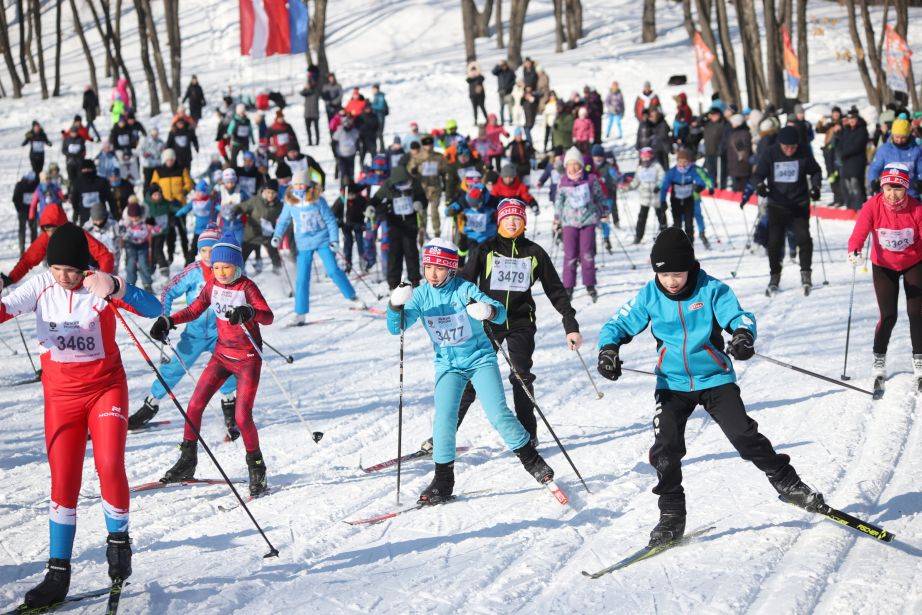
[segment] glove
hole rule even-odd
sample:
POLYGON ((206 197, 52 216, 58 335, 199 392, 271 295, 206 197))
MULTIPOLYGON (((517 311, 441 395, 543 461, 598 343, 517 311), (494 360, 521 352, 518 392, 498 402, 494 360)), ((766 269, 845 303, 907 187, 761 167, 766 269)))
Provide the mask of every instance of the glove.
POLYGON ((171 318, 167 316, 160 316, 151 327, 150 332, 150 336, 155 340, 165 344, 168 343, 169 331, 176 328, 171 318))
POLYGON ((728 345, 727 352, 733 359, 744 361, 750 359, 754 354, 754 339, 752 334, 748 329, 740 328, 734 331, 733 336, 728 345))
POLYGON ((707 189, 706 193, 710 196, 711 196, 715 193, 715 189, 712 187, 711 187, 707 189))
POLYGON ((820 188, 816 187, 810 189, 810 199, 813 201, 817 201, 820 199, 821 193, 820 188))
POLYGON ((340 252, 339 245, 337 242, 329 242, 329 247, 334 254, 338 254, 340 252))
POLYGON ((480 321, 491 320, 495 315, 496 310, 492 305, 481 302, 475 302, 467 305, 466 309, 470 317, 480 321))
POLYGON ((878 194, 881 190, 881 185, 879 179, 873 179, 870 184, 870 190, 871 194, 878 194))
POLYGON ((273 236, 270 241, 270 245, 274 248, 278 248, 281 242, 281 237, 277 236, 273 236))
POLYGON ((853 252, 849 252, 848 257, 848 262, 854 267, 860 266, 864 264, 865 260, 862 250, 857 250, 853 252))
POLYGON ((619 345, 615 344, 606 344, 600 351, 598 357, 597 371, 605 378, 610 380, 615 381, 620 377, 622 372, 621 367, 622 363, 619 357, 619 345))
POLYGON ((84 278, 83 285, 86 289, 96 296, 101 299, 121 299, 125 294, 126 290, 126 284, 122 279, 107 273, 99 271, 95 271, 84 278))
POLYGON ((365 218, 374 218, 376 214, 376 209, 372 206, 370 205, 365 209, 364 214, 365 218))
POLYGON ((740 209, 742 210, 744 209, 746 204, 746 200, 742 198, 739 204, 740 209))
POLYGON ((395 309, 402 309, 405 304, 412 298, 413 288, 411 284, 406 282, 402 282, 390 292, 390 306, 395 309))
POLYGON ((243 305, 234 307, 233 309, 229 310, 225 313, 225 316, 231 325, 238 325, 243 324, 251 320, 255 314, 254 308, 245 304, 243 305))
POLYGON ((414 201, 413 204, 413 209, 418 213, 422 212, 424 208, 423 207, 422 203, 419 201, 414 201))
POLYGON ((660 187, 659 185, 655 185, 653 189, 653 193, 656 194, 660 192, 660 187))
POLYGON ((13 282, 6 273, 0 273, 0 291, 5 287, 12 285, 13 282))
POLYGON ((540 213, 540 207, 537 201, 533 201, 530 205, 531 208, 535 216, 538 216, 540 213))
POLYGON ((763 197, 767 197, 768 196, 770 191, 766 184, 760 184, 757 188, 756 192, 759 196, 763 197))

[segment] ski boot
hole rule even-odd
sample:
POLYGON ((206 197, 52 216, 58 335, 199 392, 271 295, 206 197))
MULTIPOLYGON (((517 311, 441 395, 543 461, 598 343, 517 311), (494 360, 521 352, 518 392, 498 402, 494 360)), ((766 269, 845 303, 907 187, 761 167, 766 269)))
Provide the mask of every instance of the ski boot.
POLYGON ((648 547, 657 547, 662 546, 674 541, 680 540, 684 534, 686 522, 686 516, 683 511, 661 511, 659 521, 651 532, 648 547))
POLYGON ((613 254, 613 248, 610 239, 611 238, 605 237, 603 242, 604 246, 607 251, 609 255, 613 254))
POLYGON ((769 283, 766 289, 765 293, 767 297, 771 297, 775 295, 779 290, 780 278, 780 273, 778 274, 771 274, 769 283))
POLYGON ((145 398, 141 408, 129 417, 128 422, 128 430, 138 429, 150 421, 157 413, 159 409, 159 400, 149 396, 145 398))
POLYGON ((710 250, 711 249, 711 245, 709 241, 706 237, 703 231, 699 235, 699 236, 703 245, 706 250, 710 250))
POLYGON ((444 464, 440 463, 435 463, 435 471, 433 479, 427 488, 419 496, 417 504, 422 505, 433 505, 443 503, 453 499, 454 475, 454 462, 444 464))
POLYGON ((801 282, 803 289, 804 296, 808 296, 812 289, 812 279, 810 271, 801 271, 801 282))
POLYGON ((823 495, 812 489, 802 481, 791 465, 786 468, 774 475, 769 475, 769 481, 779 494, 779 498, 785 502, 805 509, 811 512, 816 512, 825 506, 823 495))
POLYGON ((539 483, 543 485, 552 481, 554 477, 554 471, 545 461, 537 451, 535 447, 531 442, 514 451, 519 458, 524 467, 539 483))
POLYGON ((293 313, 290 319, 288 326, 305 326, 306 322, 305 314, 293 313))
POLYGON ((641 237, 637 236, 635 236, 634 241, 633 239, 632 245, 637 245, 641 243, 642 239, 641 237))
POLYGON ((922 391, 922 354, 913 354, 913 368, 914 376, 916 383, 916 387, 918 391, 922 391))
POLYGON ((71 576, 71 566, 70 561, 65 559, 51 558, 48 562, 46 575, 43 581, 26 593, 23 604, 30 609, 52 606, 61 602, 67 597, 71 576))
POLYGON ((874 378, 873 383, 873 399, 879 399, 883 396, 884 390, 884 384, 886 380, 886 354, 873 353, 872 374, 874 378))
POLYGON ((350 304, 350 309, 357 310, 366 310, 368 307, 366 303, 361 300, 357 297, 352 297, 354 298, 348 300, 350 304))
POLYGON ((598 293, 595 286, 588 286, 587 291, 593 303, 596 303, 598 299, 598 293))
POLYGON ((193 479, 197 464, 197 442, 185 440, 180 445, 181 454, 179 459, 164 475, 160 480, 162 483, 170 483, 193 479))
POLYGON ((107 546, 106 555, 109 567, 108 575, 113 581, 127 579, 132 574, 131 563, 132 554, 131 545, 131 541, 128 532, 110 532, 107 538, 107 546))
POLYGON ((221 407, 227 432, 227 436, 230 441, 236 441, 240 436, 240 432, 236 424, 235 413, 236 395, 229 396, 221 398, 221 407))
POLYGON ((433 440, 431 437, 422 443, 420 447, 420 451, 424 452, 431 455, 433 451, 433 440))
POLYGON ((572 300, 574 289, 572 288, 568 288, 570 289, 565 289, 565 292, 568 298, 568 300, 572 300))
POLYGON ((255 259, 253 263, 253 267, 255 274, 260 274, 263 270, 263 263, 262 259, 255 259))
POLYGON ((246 462, 248 467, 249 479, 249 490, 250 496, 254 498, 265 494, 269 491, 266 478, 266 470, 263 458, 260 451, 258 450, 246 453, 246 462))

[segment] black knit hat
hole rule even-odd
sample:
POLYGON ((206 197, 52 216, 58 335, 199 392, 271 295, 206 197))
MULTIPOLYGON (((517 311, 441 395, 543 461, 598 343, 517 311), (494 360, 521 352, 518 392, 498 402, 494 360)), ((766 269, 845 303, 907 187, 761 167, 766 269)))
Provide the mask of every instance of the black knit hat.
POLYGON ((799 134, 796 128, 792 126, 784 126, 778 134, 778 142, 783 145, 798 145, 800 139, 799 134))
POLYGON ((670 227, 660 232, 655 241, 649 258, 655 272, 683 272, 692 270, 696 262, 693 245, 685 233, 680 228, 670 227))
POLYGON ((88 269, 90 257, 88 242, 84 230, 70 222, 68 222, 56 228, 47 245, 46 261, 49 266, 56 265, 68 266, 84 271, 88 269))

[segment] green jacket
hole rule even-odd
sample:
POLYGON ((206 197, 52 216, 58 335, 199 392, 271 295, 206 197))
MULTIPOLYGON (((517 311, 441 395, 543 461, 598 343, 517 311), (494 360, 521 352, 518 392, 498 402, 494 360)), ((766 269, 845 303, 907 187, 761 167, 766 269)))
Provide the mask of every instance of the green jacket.
POLYGON ((552 133, 552 143, 554 147, 561 146, 565 151, 573 145, 572 134, 574 120, 574 116, 571 112, 564 114, 559 114, 553 126, 552 133))
POLYGON ((244 242, 267 245, 272 235, 268 226, 264 230, 262 222, 264 220, 274 228, 275 224, 283 209, 283 203, 277 198, 271 202, 268 202, 260 194, 241 203, 240 207, 247 217, 244 233, 244 242))

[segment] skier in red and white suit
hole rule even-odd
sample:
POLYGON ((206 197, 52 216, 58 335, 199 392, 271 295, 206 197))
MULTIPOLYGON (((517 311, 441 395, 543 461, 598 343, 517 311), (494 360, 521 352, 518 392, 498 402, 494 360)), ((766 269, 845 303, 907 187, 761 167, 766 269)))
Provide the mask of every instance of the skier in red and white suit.
POLYGON ((162 308, 157 298, 105 272, 89 272, 90 250, 84 230, 68 222, 57 228, 47 243, 48 271, 31 277, 0 301, 0 323, 25 313, 35 313, 37 338, 43 350, 41 357, 46 449, 51 472, 50 535, 50 559, 45 580, 26 594, 25 603, 30 607, 46 606, 63 600, 69 588, 71 556, 76 527, 76 509, 88 432, 91 438, 108 534, 107 556, 111 578, 126 578, 130 573, 131 552, 128 534, 129 494, 124 462, 127 421, 128 393, 126 377, 115 337, 117 307, 148 317, 156 317, 162 308))

